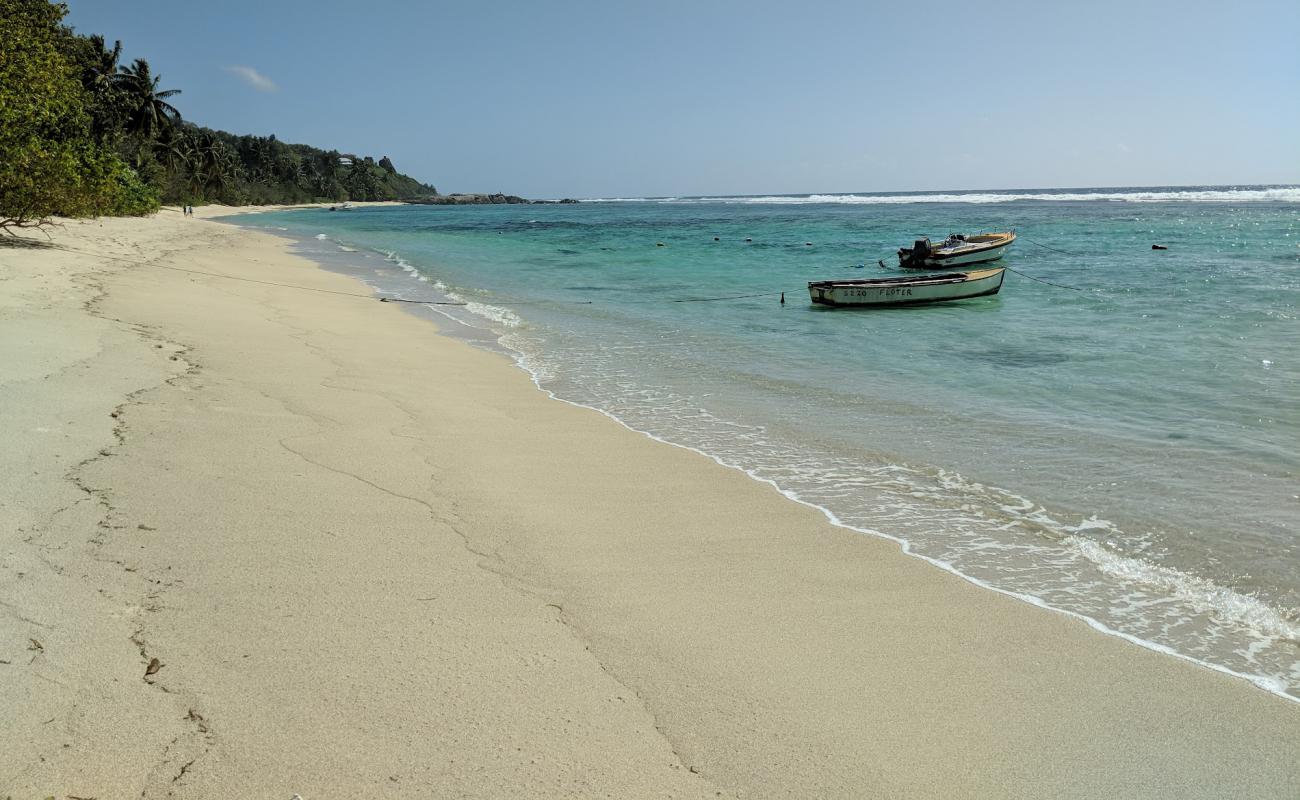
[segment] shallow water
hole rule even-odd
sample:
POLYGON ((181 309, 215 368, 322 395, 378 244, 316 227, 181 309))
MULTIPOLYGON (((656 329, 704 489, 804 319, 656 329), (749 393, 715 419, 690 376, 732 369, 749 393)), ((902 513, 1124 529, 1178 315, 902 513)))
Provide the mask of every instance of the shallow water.
POLYGON ((606 411, 637 430, 703 451, 818 507, 845 525, 901 540, 910 551, 994 588, 1085 617, 1099 627, 1250 677, 1265 688, 1300 699, 1300 189, 1294 187, 1198 188, 633 200, 554 205, 306 210, 244 217, 240 222, 296 235, 313 256, 360 273, 383 291, 410 297, 465 300, 469 307, 440 307, 469 338, 498 340, 556 396, 606 411), (1014 269, 997 297, 924 307, 874 311, 824 310, 807 303, 808 280, 876 276, 914 236, 1010 228, 1021 236, 1001 265, 1014 269), (762 296, 701 302, 702 297, 762 296))

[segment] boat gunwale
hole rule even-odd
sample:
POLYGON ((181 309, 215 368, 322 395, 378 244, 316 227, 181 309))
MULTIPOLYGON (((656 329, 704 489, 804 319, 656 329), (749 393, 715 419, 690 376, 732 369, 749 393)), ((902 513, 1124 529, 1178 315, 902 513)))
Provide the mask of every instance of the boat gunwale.
MULTIPOLYGON (((942 261, 949 259, 965 258, 971 255, 978 255, 982 252, 994 250, 1001 247, 1009 247, 1015 243, 1015 230, 1005 230, 1005 232, 985 233, 977 233, 966 238, 965 242, 970 242, 970 246, 964 246, 960 249, 942 253, 940 248, 933 248, 926 257, 926 261, 942 261), (981 237, 998 237, 987 242, 972 242, 970 240, 981 237)), ((898 259, 902 260, 913 251, 914 247, 899 247, 898 252, 898 259)))
POLYGON ((842 303, 827 299, 811 299, 812 306, 824 306, 830 308, 866 311, 875 309, 894 308, 905 306, 916 306, 968 300, 996 295, 1000 293, 1002 282, 998 281, 995 285, 984 291, 973 294, 950 298, 924 298, 905 300, 867 303, 842 303))
MULTIPOLYGON (((988 242, 971 243, 970 246, 944 253, 939 249, 933 249, 930 255, 926 257, 926 261, 941 261, 954 258, 967 256, 1008 246, 1015 241, 1017 235, 1013 232, 992 234, 977 234, 976 237, 983 236, 997 236, 998 238, 988 242)), ((970 242, 971 236, 964 241, 970 242)))
POLYGON ((1004 267, 998 267, 967 272, 943 273, 939 274, 913 277, 909 276, 892 276, 880 278, 813 281, 808 283, 809 288, 825 288, 839 286, 859 287, 878 286, 933 286, 982 280, 991 277, 994 273, 1006 271, 1004 267))

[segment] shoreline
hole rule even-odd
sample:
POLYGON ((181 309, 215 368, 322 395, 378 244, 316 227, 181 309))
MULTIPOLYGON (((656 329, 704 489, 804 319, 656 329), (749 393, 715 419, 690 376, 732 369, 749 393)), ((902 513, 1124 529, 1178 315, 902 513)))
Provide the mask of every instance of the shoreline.
MULTIPOLYGON (((1137 647, 907 558, 894 543, 852 532, 708 456, 686 454, 541 393, 499 356, 436 333, 425 319, 349 298, 108 263, 64 252, 0 250, 0 265, 52 309, 46 322, 7 306, 5 325, 45 332, 52 362, 90 365, 46 373, 76 389, 101 369, 113 376, 89 410, 27 386, 10 386, 33 416, 60 412, 89 429, 65 455, 72 481, 32 475, 23 494, 24 534, 4 548, 36 572, 45 558, 63 567, 54 580, 85 603, 46 599, 24 584, 1 597, 12 640, 45 616, 35 663, 73 692, 75 713, 44 678, 23 678, 2 716, 26 767, 0 792, 155 793, 165 776, 185 797, 275 791, 489 792, 551 785, 551 794, 820 795, 1279 796, 1298 784, 1300 713, 1242 681, 1137 647), (40 278, 52 269, 104 288, 83 308, 66 306, 40 278), (87 629, 103 673, 60 651, 58 630, 87 629), (50 704, 71 748, 43 735, 23 744, 50 704), (120 718, 141 738, 109 741, 92 716, 120 718), (64 340, 82 324, 114 346, 71 348, 64 340), (438 773, 382 774, 384 764, 444 765, 438 773), (143 683, 147 652, 165 665, 143 683), (131 772, 128 763, 150 767, 158 786, 131 772), (320 731, 320 713, 346 726, 320 731), (301 597, 304 575, 317 596, 301 597)), ((287 239, 203 222, 156 218, 69 224, 55 239, 135 249, 138 256, 354 294, 360 284, 288 253, 287 239)), ((16 432, 29 464, 51 461, 41 433, 16 432)))
POLYGON ((515 366, 529 375, 535 387, 552 400, 601 414, 627 430, 663 445, 679 448, 706 458, 726 469, 739 472, 757 483, 768 486, 791 502, 820 512, 833 527, 896 544, 903 555, 916 559, 982 589, 1008 597, 1048 612, 1060 614, 1083 623, 1103 635, 1116 637, 1133 645, 1181 660, 1248 683, 1257 689, 1286 701, 1300 704, 1300 698, 1271 682, 1267 677, 1239 672, 1228 667, 1200 659, 1172 648, 1108 626, 1104 623, 1082 613, 1054 606, 1037 596, 999 587, 977 577, 964 573, 950 563, 914 551, 909 540, 882 531, 858 527, 842 520, 830 509, 801 497, 797 492, 783 488, 773 480, 757 475, 751 470, 727 461, 716 455, 688 444, 679 443, 634 426, 617 415, 594 406, 567 399, 542 386, 534 373, 512 356, 515 366))
MULTIPOLYGON (((541 385, 536 372, 526 363, 527 355, 502 342, 494 329, 466 327, 470 330, 488 334, 487 338, 466 335, 460 329, 454 332, 441 329, 445 317, 457 325, 467 325, 464 321, 441 311, 429 313, 417 303, 402 307, 440 327, 439 333, 464 341, 471 341, 495 353, 507 355, 518 369, 527 374, 536 388, 551 399, 600 414, 629 430, 657 442, 686 450, 709 459, 723 467, 740 472, 756 482, 769 486, 791 501, 820 512, 833 526, 896 544, 904 555, 916 558, 979 587, 1082 622, 1099 632, 1158 653, 1176 658, 1247 682, 1259 689, 1289 702, 1300 703, 1300 698, 1286 682, 1271 675, 1246 672, 1183 651, 1174 646, 1129 632, 1082 612, 1058 605, 1034 593, 1003 586, 964 571, 959 566, 919 551, 912 540, 885 530, 861 526, 843 519, 832 509, 811 500, 750 468, 708 450, 655 433, 598 406, 566 398, 541 385)), ((374 285, 365 275, 368 270, 353 269, 334 263, 319 263, 323 269, 359 280, 377 292, 394 292, 403 297, 402 290, 374 285)), ((306 235, 266 231, 297 245, 306 244, 300 237, 306 235)), ((1251 596, 1237 594, 1235 590, 1214 586, 1215 591, 1228 594, 1236 602, 1249 601, 1251 596)), ((399 279, 415 277, 411 267, 399 258, 397 263, 405 273, 399 279)), ((355 249, 330 236, 328 240, 350 253, 355 249)), ((304 258, 329 258, 304 252, 304 258)), ((248 224, 249 230, 267 230, 248 224)), ((274 212, 291 209, 271 208, 274 212)))

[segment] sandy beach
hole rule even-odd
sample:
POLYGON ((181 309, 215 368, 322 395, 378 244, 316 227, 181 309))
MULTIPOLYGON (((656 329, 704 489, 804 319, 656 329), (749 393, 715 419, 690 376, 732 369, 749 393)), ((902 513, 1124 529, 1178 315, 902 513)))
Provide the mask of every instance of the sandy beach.
POLYGON ((894 543, 834 527, 823 515, 699 454, 649 439, 596 412, 550 399, 505 357, 439 334, 428 320, 372 298, 366 286, 292 254, 290 241, 212 220, 228 209, 200 208, 193 220, 167 209, 151 218, 66 222, 36 247, 0 247, 0 401, 4 409, 0 511, 0 797, 394 797, 1279 798, 1300 796, 1300 707, 1237 678, 1097 632, 1080 620, 980 588, 901 552, 894 543))

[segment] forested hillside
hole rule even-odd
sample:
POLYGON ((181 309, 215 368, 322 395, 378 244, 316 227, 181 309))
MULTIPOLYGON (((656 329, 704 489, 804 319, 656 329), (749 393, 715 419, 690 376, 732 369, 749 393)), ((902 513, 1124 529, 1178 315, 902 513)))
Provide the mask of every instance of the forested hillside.
POLYGON ((144 58, 121 64, 121 42, 109 46, 101 35, 81 35, 63 24, 67 7, 44 0, 0 0, 0 231, 36 224, 52 215, 78 216, 150 213, 162 203, 191 204, 218 202, 234 205, 356 200, 409 200, 436 195, 434 187, 398 173, 391 160, 281 142, 274 136, 239 135, 197 126, 184 120, 177 104, 181 90, 167 87, 144 58))

